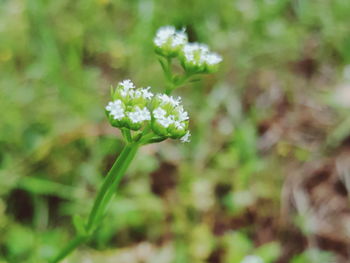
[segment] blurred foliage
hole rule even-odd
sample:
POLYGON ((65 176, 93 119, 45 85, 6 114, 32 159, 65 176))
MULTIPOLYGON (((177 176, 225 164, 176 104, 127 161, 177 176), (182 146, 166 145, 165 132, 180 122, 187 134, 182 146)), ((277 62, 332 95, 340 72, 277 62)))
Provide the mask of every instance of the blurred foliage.
MULTIPOLYGON (((292 252, 284 242, 283 228, 279 228, 281 192, 288 164, 308 162, 325 149, 336 148, 350 133, 349 109, 350 65, 350 0, 218 0, 214 1, 192 0, 132 0, 128 1, 108 0, 35 0, 0 0, 0 168, 0 263, 43 262, 59 250, 73 235, 71 216, 75 214, 84 216, 88 213, 98 187, 123 145, 116 130, 108 126, 103 109, 108 97, 110 85, 125 78, 132 78, 137 85, 150 85, 159 90, 164 80, 152 46, 153 35, 158 27, 169 24, 187 28, 191 41, 204 42, 223 56, 224 61, 219 73, 178 91, 190 113, 193 137, 191 144, 181 145, 170 141, 144 148, 138 155, 111 206, 103 224, 89 244, 73 254, 66 262, 126 262, 179 263, 222 262, 239 263, 248 255, 258 255, 265 262, 320 262, 329 256, 328 252, 309 250, 303 245, 292 252), (300 105, 327 108, 331 115, 330 122, 300 131, 299 122, 308 112, 299 109, 300 105), (286 111, 296 113, 285 116, 286 111)), ((308 230, 298 230, 308 237, 308 230)))

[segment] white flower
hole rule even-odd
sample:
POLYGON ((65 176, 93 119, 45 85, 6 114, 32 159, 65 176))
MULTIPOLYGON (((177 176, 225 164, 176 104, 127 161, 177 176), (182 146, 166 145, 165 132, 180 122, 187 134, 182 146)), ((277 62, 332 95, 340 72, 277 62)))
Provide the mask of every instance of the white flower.
POLYGON ((148 91, 152 88, 150 87, 145 88, 141 89, 141 91, 143 98, 148 99, 150 99, 154 96, 152 92, 148 91))
POLYGON ((192 53, 197 52, 201 52, 206 53, 204 52, 209 52, 209 50, 208 46, 204 44, 198 43, 194 42, 196 43, 189 43, 184 46, 183 49, 184 52, 189 54, 192 53))
POLYGON ((165 116, 157 119, 157 122, 161 124, 164 128, 168 128, 170 125, 174 123, 174 116, 172 115, 170 115, 166 117, 165 116))
POLYGON ((123 87, 123 88, 120 93, 123 97, 127 97, 125 96, 130 95, 132 96, 134 93, 133 88, 134 90, 135 86, 131 81, 132 80, 126 79, 119 83, 119 85, 123 87))
POLYGON ((189 139, 191 135, 189 131, 187 131, 185 135, 179 139, 184 143, 187 142, 190 142, 190 139, 189 139))
POLYGON ((150 120, 151 118, 151 116, 149 110, 145 107, 142 109, 139 108, 141 107, 136 106, 134 110, 135 111, 129 112, 127 114, 130 120, 134 123, 138 123, 142 122, 146 120, 150 120))
POLYGON ((207 45, 198 43, 187 43, 183 48, 183 52, 187 62, 192 63, 198 65, 200 65, 204 63, 207 55, 209 51, 209 49, 207 45))
POLYGON ((154 39, 154 43, 159 47, 160 47, 166 43, 167 43, 168 39, 173 36, 176 32, 176 31, 175 27, 171 26, 166 26, 159 28, 154 39))
POLYGON ((219 55, 215 53, 211 52, 212 53, 207 54, 205 58, 206 63, 209 65, 215 65, 221 62, 222 61, 222 57, 219 55))
POLYGON ((160 100, 161 101, 161 105, 168 104, 168 103, 172 105, 174 107, 178 106, 181 102, 181 98, 180 97, 176 98, 175 98, 171 96, 169 96, 165 94, 158 94, 157 96, 160 100))
POLYGON ((165 26, 160 28, 159 28, 154 39, 154 44, 159 47, 161 48, 165 45, 169 43, 171 43, 170 44, 172 48, 176 48, 187 43, 187 36, 184 29, 180 31, 176 31, 175 27, 171 26, 165 26))
MULTIPOLYGON (((189 117, 187 112, 184 109, 182 105, 180 105, 181 101, 180 97, 175 98, 171 96, 164 94, 157 94, 154 99, 153 102, 156 108, 153 110, 152 115, 155 121, 158 125, 152 126, 159 135, 175 138, 179 138, 183 137, 187 130, 189 117)), ((187 140, 189 135, 188 136, 183 138, 187 140)))
POLYGON ((120 85, 124 87, 125 91, 126 90, 134 89, 135 87, 134 83, 132 83, 130 79, 125 79, 127 80, 122 80, 124 81, 120 82, 120 85))
POLYGON ((184 121, 189 119, 188 113, 185 111, 184 110, 182 106, 180 107, 179 108, 178 113, 179 117, 179 121, 184 121))
POLYGON ((120 100, 116 100, 113 102, 109 102, 105 109, 110 112, 110 113, 114 118, 115 119, 119 120, 123 118, 125 115, 124 110, 122 105, 123 105, 122 101, 120 100))
POLYGON ((153 116, 157 119, 164 118, 166 114, 166 111, 163 109, 159 107, 154 110, 153 111, 153 116))
POLYGON ((264 263, 263 259, 261 257, 253 255, 249 255, 245 257, 241 262, 242 263, 264 263))
POLYGON ((185 29, 180 30, 178 31, 172 26, 165 26, 160 28, 159 28, 153 41, 156 48, 156 52, 162 56, 171 57, 177 56, 181 50, 182 46, 183 46, 187 43, 188 39, 186 32, 185 34, 185 29))
POLYGON ((222 57, 214 52, 210 52, 210 51, 207 45, 198 43, 189 43, 184 46, 182 50, 183 56, 184 61, 183 62, 187 67, 192 68, 202 68, 197 70, 202 71, 208 70, 222 61, 222 57))
POLYGON ((176 128, 176 129, 181 130, 185 129, 185 124, 183 122, 179 121, 175 121, 174 124, 176 128))
POLYGON ((184 29, 182 29, 182 31, 175 32, 177 33, 173 36, 172 43, 173 44, 171 44, 173 48, 175 48, 186 44, 187 42, 187 36, 184 29))

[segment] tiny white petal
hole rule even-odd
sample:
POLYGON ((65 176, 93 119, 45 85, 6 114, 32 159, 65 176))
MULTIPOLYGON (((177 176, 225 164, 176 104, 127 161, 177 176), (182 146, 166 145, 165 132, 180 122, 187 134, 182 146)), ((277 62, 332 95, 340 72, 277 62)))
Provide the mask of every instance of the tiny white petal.
POLYGON ((187 36, 183 29, 182 31, 178 32, 173 36, 172 43, 172 47, 176 48, 177 47, 183 45, 185 45, 187 42, 187 36))
POLYGON ((187 133, 182 137, 179 139, 183 142, 190 142, 190 139, 189 139, 191 135, 189 131, 187 131, 187 133))
POLYGON ((214 65, 220 63, 222 61, 222 57, 219 55, 215 53, 209 53, 206 57, 205 59, 207 64, 210 65, 214 65))
POLYGON ((122 104, 123 104, 121 100, 116 100, 112 102, 109 102, 105 109, 115 118, 113 119, 117 119, 119 120, 125 116, 124 111, 122 104))
POLYGON ((132 83, 130 79, 125 79, 127 80, 122 80, 124 81, 120 82, 121 87, 122 86, 127 90, 135 88, 135 85, 132 83))
POLYGON ((122 89, 120 91, 121 96, 125 97, 129 95, 129 96, 133 97, 135 91, 132 89, 135 89, 135 87, 134 83, 131 82, 131 80, 127 79, 119 83, 120 86, 122 86, 122 89))
POLYGON ((135 111, 129 112, 127 114, 130 120, 134 123, 138 123, 142 122, 146 120, 150 120, 151 118, 150 113, 146 107, 145 107, 142 109, 139 108, 141 107, 136 106, 134 110, 135 111))
POLYGON ((184 121, 189 119, 188 112, 184 111, 182 107, 178 110, 179 121, 184 121))
POLYGON ((158 119, 163 118, 165 117, 166 113, 167 112, 163 109, 159 107, 154 110, 153 111, 153 116, 158 119))
POLYGON ((179 130, 183 130, 185 128, 185 124, 184 123, 179 121, 175 121, 174 124, 176 128, 177 129, 179 130))
POLYGON ((185 33, 185 29, 179 30, 181 31, 176 31, 175 27, 171 26, 165 26, 160 28, 159 28, 154 39, 154 44, 159 47, 162 48, 165 44, 169 43, 172 48, 176 48, 187 43, 187 34, 185 33))
POLYGON ((171 116, 164 117, 157 119, 157 122, 161 124, 164 128, 168 128, 170 125, 174 123, 174 117, 173 115, 169 115, 171 116))
POLYGON ((171 96, 169 96, 165 94, 158 94, 157 96, 160 100, 162 105, 169 103, 170 104, 175 107, 179 105, 181 103, 181 99, 180 97, 176 98, 175 98, 171 96))
POLYGON ((155 46, 156 44, 159 48, 160 47, 166 43, 170 37, 174 35, 176 31, 175 27, 171 26, 165 26, 160 28, 159 28, 156 34, 156 36, 154 40, 155 46))
POLYGON ((142 97, 146 99, 151 99, 154 95, 153 93, 149 91, 151 88, 152 87, 149 87, 141 89, 142 97))

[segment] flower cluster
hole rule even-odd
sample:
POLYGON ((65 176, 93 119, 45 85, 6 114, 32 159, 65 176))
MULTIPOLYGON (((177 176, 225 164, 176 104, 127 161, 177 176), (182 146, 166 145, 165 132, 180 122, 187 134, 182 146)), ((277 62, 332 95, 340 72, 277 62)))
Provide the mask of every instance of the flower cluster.
POLYGON ((210 51, 207 45, 198 43, 189 43, 183 47, 180 59, 183 66, 186 70, 195 73, 209 72, 213 72, 217 70, 218 65, 222 60, 221 56, 215 53, 210 51))
POLYGON ((207 45, 199 43, 188 43, 188 38, 184 30, 176 31, 175 27, 171 26, 164 26, 158 30, 154 39, 155 50, 159 55, 170 58, 173 57, 179 57, 181 63, 183 67, 187 72, 195 74, 198 73, 208 73, 216 71, 220 62, 222 61, 222 57, 216 53, 210 51, 207 45))
POLYGON ((118 84, 114 91, 112 91, 112 100, 106 107, 106 113, 112 126, 120 128, 126 128, 135 131, 142 130, 149 130, 155 137, 163 139, 169 138, 180 139, 185 142, 188 142, 190 134, 188 130, 188 124, 189 120, 188 113, 183 108, 180 98, 175 98, 162 94, 155 95, 150 91, 150 87, 144 88, 136 88, 134 84, 129 80, 124 80, 118 84))
POLYGON ((110 122, 114 126, 119 128, 124 127, 128 128, 132 130, 139 130, 147 121, 151 120, 150 112, 147 107, 148 103, 152 99, 153 95, 149 90, 151 87, 145 88, 136 89, 134 84, 129 80, 125 80, 120 82, 115 90, 112 95, 113 101, 109 102, 106 108, 110 122))
POLYGON ((188 121, 189 119, 188 114, 183 108, 180 98, 174 98, 170 96, 163 94, 159 94, 155 96, 152 102, 152 128, 155 133, 162 137, 169 137, 175 139, 182 138, 181 141, 188 141, 190 135, 188 131, 188 121))
POLYGON ((156 48, 156 52, 160 55, 168 57, 174 57, 178 55, 182 48, 188 41, 187 35, 184 31, 184 29, 180 31, 176 31, 175 27, 171 26, 164 26, 166 27, 162 27, 158 30, 154 39, 154 43, 156 48))

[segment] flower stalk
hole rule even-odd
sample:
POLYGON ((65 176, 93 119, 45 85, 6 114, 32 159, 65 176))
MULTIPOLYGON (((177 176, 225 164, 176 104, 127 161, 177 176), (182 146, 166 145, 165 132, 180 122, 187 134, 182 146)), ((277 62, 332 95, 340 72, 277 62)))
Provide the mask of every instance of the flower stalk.
POLYGON ((67 256, 79 246, 89 240, 100 223, 107 206, 109 203, 127 169, 131 163, 135 156, 140 145, 136 142, 126 145, 118 157, 110 170, 105 178, 101 187, 97 195, 94 203, 88 218, 88 222, 84 228, 85 232, 80 233, 63 248, 54 259, 49 262, 52 263, 58 263, 67 256))
POLYGON ((96 198, 93 207, 89 216, 87 225, 85 230, 89 233, 93 232, 98 225, 107 205, 111 198, 126 171, 136 154, 139 147, 138 143, 130 143, 126 145, 108 173, 96 198))
POLYGON ((217 70, 218 66, 222 59, 218 54, 211 52, 206 45, 198 43, 188 43, 188 37, 184 29, 177 31, 173 26, 165 26, 158 30, 154 39, 155 51, 159 57, 159 61, 162 67, 167 83, 164 94, 154 94, 150 91, 151 87, 138 88, 129 80, 125 80, 119 83, 115 88, 111 88, 111 100, 105 108, 105 112, 109 122, 112 126, 120 129, 126 144, 105 178, 99 191, 86 221, 77 216, 73 218, 77 234, 49 263, 59 263, 79 246, 89 241, 95 231, 100 225, 107 208, 120 182, 138 151, 142 145, 161 142, 167 139, 179 139, 183 142, 190 142, 189 121, 189 116, 182 105, 181 98, 169 96, 174 90, 188 83, 197 80, 190 80, 193 76, 202 74, 211 73, 217 70), (179 75, 172 73, 172 61, 177 58, 183 69, 183 74, 179 75))

